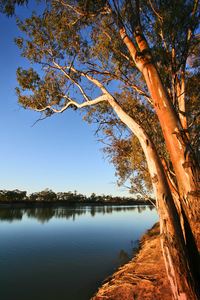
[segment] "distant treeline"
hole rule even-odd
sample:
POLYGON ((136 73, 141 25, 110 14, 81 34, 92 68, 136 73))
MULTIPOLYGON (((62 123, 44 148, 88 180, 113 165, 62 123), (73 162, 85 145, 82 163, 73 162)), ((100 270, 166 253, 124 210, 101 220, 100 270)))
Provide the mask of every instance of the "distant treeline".
MULTIPOLYGON (((46 189, 40 192, 36 192, 29 195, 27 195, 27 192, 16 189, 11 191, 7 190, 0 190, 0 201, 8 203, 24 202, 31 203, 29 202, 56 203, 64 203, 68 204, 77 203, 104 203, 137 204, 150 204, 150 201, 145 199, 138 196, 136 198, 130 197, 123 197, 107 195, 103 195, 99 196, 93 193, 88 197, 84 195, 80 194, 75 191, 74 192, 68 191, 70 192, 62 192, 56 193, 49 189, 46 189)), ((149 199, 154 203, 155 203, 155 199, 149 199)))

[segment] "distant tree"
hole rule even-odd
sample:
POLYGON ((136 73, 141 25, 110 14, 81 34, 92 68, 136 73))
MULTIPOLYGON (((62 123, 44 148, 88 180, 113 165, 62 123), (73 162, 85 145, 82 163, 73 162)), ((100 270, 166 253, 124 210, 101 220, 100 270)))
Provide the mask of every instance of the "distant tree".
POLYGON ((20 191, 17 189, 12 191, 6 190, 1 190, 0 193, 0 201, 10 201, 8 202, 17 201, 23 201, 27 199, 26 193, 28 192, 24 191, 20 191))
POLYGON ((78 193, 80 194, 76 194, 76 198, 78 202, 84 202, 86 200, 86 196, 83 196, 85 195, 78 193))
POLYGON ((94 202, 96 201, 96 197, 97 197, 95 193, 92 193, 90 197, 90 199, 93 203, 94 202))
POLYGON ((67 201, 69 197, 69 194, 64 192, 61 192, 57 193, 57 199, 60 201, 67 201))
POLYGON ((51 190, 47 188, 47 189, 44 190, 38 193, 38 200, 41 201, 55 201, 57 200, 57 196, 56 193, 51 190))
POLYGON ((200 266, 199 262, 200 242, 199 167, 198 163, 199 151, 198 121, 199 111, 199 90, 197 86, 199 75, 199 36, 198 32, 200 16, 199 0, 172 0, 162 1, 158 0, 112 1, 103 0, 91 1, 76 0, 62 1, 47 1, 47 7, 40 17, 34 11, 32 16, 24 21, 18 20, 18 25, 24 36, 15 40, 25 57, 32 63, 41 64, 43 76, 32 68, 25 70, 18 68, 17 75, 19 86, 16 90, 19 102, 24 108, 41 112, 45 118, 55 113, 62 113, 69 108, 89 108, 86 118, 93 121, 94 116, 107 136, 111 137, 111 147, 108 151, 122 155, 124 162, 113 160, 122 179, 133 170, 136 175, 136 188, 142 189, 142 182, 146 183, 144 192, 148 191, 148 173, 155 193, 160 221, 162 249, 173 294, 175 299, 199 299, 200 266), (114 81, 126 86, 120 90, 114 81), (133 160, 134 150, 139 148, 138 153, 133 160), (127 126, 131 137, 125 136, 127 126), (120 128, 120 135, 116 136, 116 128, 120 128), (188 102, 190 109, 186 110, 188 102))
POLYGON ((4 190, 0 190, 0 201, 6 201, 6 199, 5 195, 6 191, 4 190))
POLYGON ((39 198, 39 192, 33 192, 35 193, 31 193, 28 198, 28 200, 33 201, 37 201, 39 198))

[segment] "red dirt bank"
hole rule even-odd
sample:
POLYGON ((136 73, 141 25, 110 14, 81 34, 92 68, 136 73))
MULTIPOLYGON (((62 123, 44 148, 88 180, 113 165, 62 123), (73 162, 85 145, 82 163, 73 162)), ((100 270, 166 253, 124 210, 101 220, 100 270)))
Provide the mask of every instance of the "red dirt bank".
POLYGON ((130 262, 122 267, 115 273, 104 281, 105 282, 94 297, 90 300, 110 299, 111 300, 144 300, 169 300, 173 299, 168 280, 166 272, 160 244, 159 225, 157 222, 150 231, 148 231, 146 235, 142 237, 140 245, 141 249, 137 256, 133 258, 130 262))

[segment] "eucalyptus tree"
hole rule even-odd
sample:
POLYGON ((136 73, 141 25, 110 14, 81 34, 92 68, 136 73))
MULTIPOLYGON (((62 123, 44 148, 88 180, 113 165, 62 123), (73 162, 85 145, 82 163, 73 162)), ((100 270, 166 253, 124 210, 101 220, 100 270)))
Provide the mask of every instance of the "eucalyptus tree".
MULTIPOLYGON (((87 117, 90 121, 96 117, 106 134, 114 138, 117 125, 121 129, 128 127, 131 133, 137 137, 142 151, 137 159, 139 169, 146 173, 147 167, 155 194, 160 221, 162 250, 173 294, 175 299, 199 299, 199 293, 200 214, 199 195, 199 167, 195 152, 199 152, 199 140, 197 127, 198 115, 199 88, 196 87, 199 76, 198 54, 199 44, 199 4, 197 0, 186 1, 182 0, 154 0, 116 1, 98 0, 94 2, 90 0, 54 0, 46 2, 45 11, 39 15, 34 11, 31 17, 24 20, 17 20, 19 28, 22 32, 22 37, 16 39, 16 43, 22 51, 22 56, 28 58, 31 63, 41 65, 41 71, 37 72, 31 67, 28 71, 18 67, 17 74, 19 86, 16 90, 19 102, 24 108, 41 112, 44 117, 48 117, 55 113, 63 113, 66 109, 87 108, 87 117), (193 86, 192 91, 187 91, 186 86, 193 86), (189 103, 188 113, 185 103, 189 103), (121 85, 125 86, 121 92, 121 85), (146 158, 146 164, 142 161, 146 158)), ((130 158, 130 146, 122 134, 121 139, 130 158)), ((1 1, 3 9, 7 1, 1 1)), ((135 141, 131 144, 139 147, 135 141)))

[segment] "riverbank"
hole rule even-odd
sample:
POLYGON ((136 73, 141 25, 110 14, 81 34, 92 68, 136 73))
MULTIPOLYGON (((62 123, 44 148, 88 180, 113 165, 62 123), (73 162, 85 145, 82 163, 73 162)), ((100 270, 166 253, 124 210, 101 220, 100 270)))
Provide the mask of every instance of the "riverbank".
POLYGON ((148 230, 146 234, 141 239, 139 253, 127 264, 119 268, 117 272, 105 280, 97 293, 91 300, 109 299, 110 300, 148 300, 168 300, 172 299, 172 296, 163 259, 160 242, 159 223, 155 223, 151 230, 148 230))
POLYGON ((109 201, 100 201, 96 202, 88 201, 41 201, 28 201, 22 200, 24 201, 14 201, 10 202, 6 201, 0 201, 0 208, 40 208, 51 207, 72 206, 115 206, 128 205, 126 206, 133 205, 137 206, 144 205, 153 206, 150 202, 140 201, 121 201, 117 202, 109 201))

